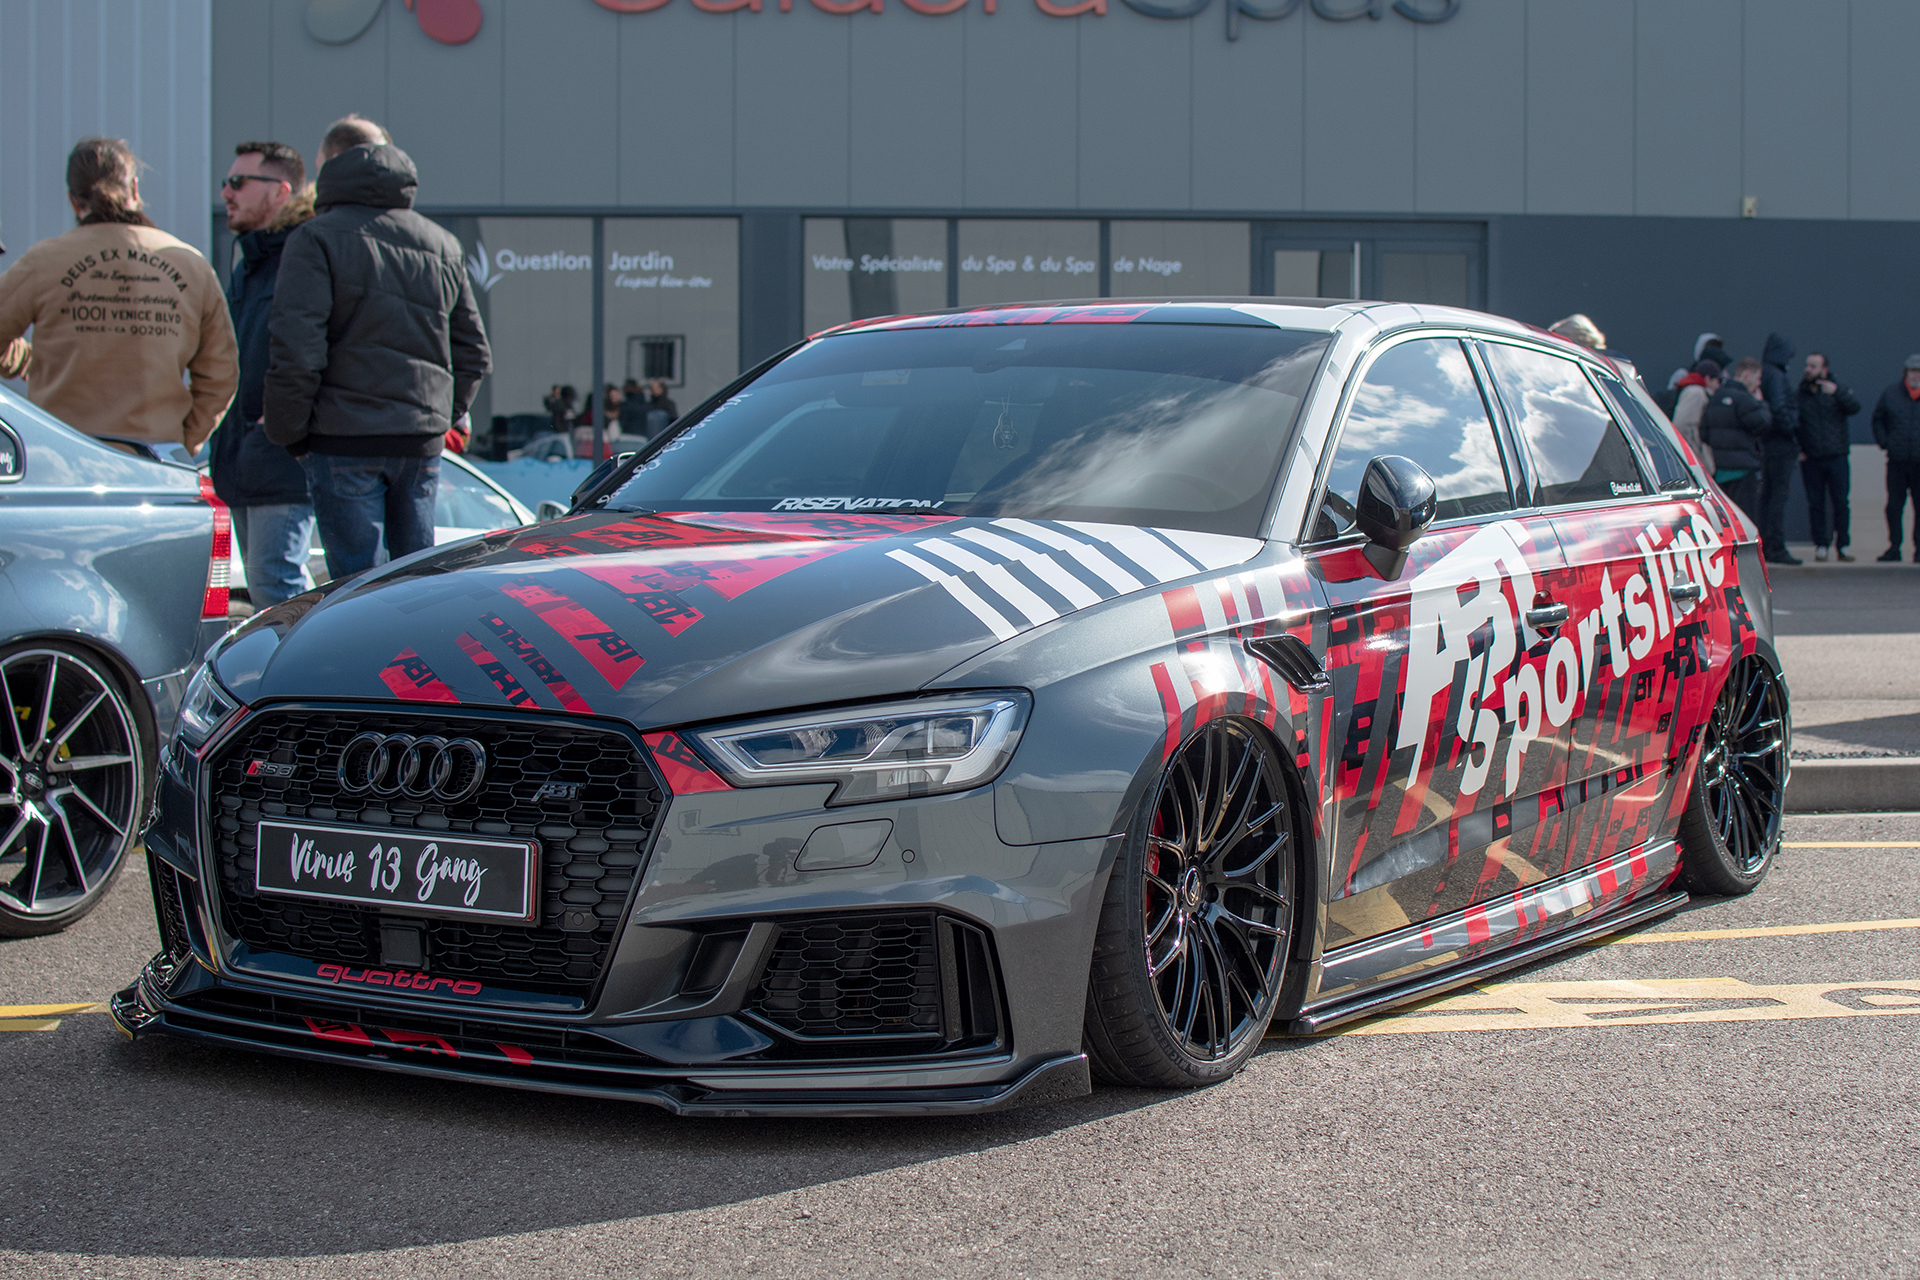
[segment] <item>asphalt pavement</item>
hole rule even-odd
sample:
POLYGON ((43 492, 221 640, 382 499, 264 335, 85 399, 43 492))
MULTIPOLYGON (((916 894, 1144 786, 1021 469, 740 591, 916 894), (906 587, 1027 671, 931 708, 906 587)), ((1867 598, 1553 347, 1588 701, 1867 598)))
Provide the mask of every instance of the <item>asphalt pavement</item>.
POLYGON ((24 1008, 99 1001, 157 947, 142 866, 131 867, 102 909, 61 937, 0 943, 0 1049, 13 1118, 0 1135, 0 1272, 10 1276, 899 1276, 1052 1275, 1456 1277, 1461 1276, 1920 1276, 1920 1091, 1914 1068, 1920 1006, 1920 814, 1790 818, 1780 863, 1752 897, 1705 900, 1622 941, 1584 948, 1480 989, 1314 1041, 1272 1041, 1234 1081, 1190 1095, 1114 1089, 1046 1108, 964 1119, 836 1122, 682 1121, 649 1108, 437 1083, 149 1039, 129 1045, 101 1014, 24 1008))
POLYGON ((1871 543, 1858 564, 1815 563, 1809 546, 1793 549, 1806 563, 1801 566, 1770 566, 1778 646, 1792 696, 1795 760, 1920 757, 1920 564, 1873 564, 1871 543))

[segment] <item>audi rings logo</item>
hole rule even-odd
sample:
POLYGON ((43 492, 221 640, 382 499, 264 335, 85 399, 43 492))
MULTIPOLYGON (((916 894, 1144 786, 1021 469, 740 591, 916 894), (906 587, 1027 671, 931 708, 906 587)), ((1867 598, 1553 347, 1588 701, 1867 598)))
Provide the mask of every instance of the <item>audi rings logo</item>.
POLYGON ((434 799, 449 803, 469 797, 479 788, 485 775, 486 759, 484 748, 472 738, 449 739, 435 735, 416 737, 405 734, 382 735, 366 731, 351 739, 342 752, 336 773, 342 789, 351 794, 370 794, 381 797, 402 796, 415 800, 434 799))

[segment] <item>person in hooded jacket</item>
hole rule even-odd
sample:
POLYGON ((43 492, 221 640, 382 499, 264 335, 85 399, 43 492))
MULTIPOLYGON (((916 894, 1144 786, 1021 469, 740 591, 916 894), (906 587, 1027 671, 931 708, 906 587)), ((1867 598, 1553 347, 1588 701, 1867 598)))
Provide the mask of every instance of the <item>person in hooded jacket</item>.
POLYGON ((1796 564, 1803 563, 1789 553, 1785 540, 1785 517, 1791 481, 1799 459, 1797 383, 1788 375, 1786 366, 1795 356, 1793 344, 1779 333, 1770 333, 1763 349, 1760 394, 1771 414, 1771 427, 1764 440, 1760 524, 1763 554, 1771 563, 1796 564))
POLYGON ((1914 561, 1920 564, 1920 354, 1913 354, 1905 360, 1903 378, 1884 389, 1870 419, 1874 442, 1886 452, 1886 515, 1891 547, 1877 558, 1880 562, 1898 562, 1902 557, 1904 513, 1910 497, 1916 506, 1914 561))
POLYGON ((1707 403, 1721 387, 1723 368, 1711 360, 1702 360, 1693 370, 1677 381, 1678 396, 1670 418, 1677 432, 1688 444, 1703 466, 1711 473, 1714 465, 1712 452, 1706 447, 1701 428, 1702 419, 1707 403))
POLYGON ((330 128, 320 148, 315 217, 294 230, 284 246, 270 321, 270 361, 265 394, 266 437, 302 458, 331 575, 340 577, 372 567, 380 551, 374 526, 384 522, 386 551, 392 559, 433 545, 439 462, 445 434, 470 408, 481 380, 491 368, 488 345, 456 237, 411 209, 419 182, 414 164, 373 122, 351 115, 330 128))
POLYGON ((233 265, 227 296, 239 346, 239 386, 236 398, 211 440, 210 472, 215 494, 231 508, 234 535, 244 564, 249 599, 257 609, 279 604, 309 588, 306 564, 315 515, 302 466, 286 449, 267 440, 262 425, 269 343, 268 326, 282 250, 293 229, 313 216, 312 194, 306 187, 304 162, 295 149, 274 141, 241 142, 221 190, 229 229, 238 232, 239 260, 233 265))
POLYGON ((1849 418, 1861 410, 1853 391, 1834 380, 1824 353, 1810 352, 1806 357, 1797 397, 1800 464, 1807 498, 1816 560, 1827 560, 1830 544, 1839 561, 1849 562, 1850 524, 1849 418))
POLYGON ((1714 479, 1744 512, 1757 519, 1766 440, 1772 429, 1772 416, 1766 404, 1756 396, 1761 382, 1761 362, 1747 356, 1735 364, 1732 378, 1724 382, 1707 402, 1702 418, 1702 434, 1714 457, 1714 479))

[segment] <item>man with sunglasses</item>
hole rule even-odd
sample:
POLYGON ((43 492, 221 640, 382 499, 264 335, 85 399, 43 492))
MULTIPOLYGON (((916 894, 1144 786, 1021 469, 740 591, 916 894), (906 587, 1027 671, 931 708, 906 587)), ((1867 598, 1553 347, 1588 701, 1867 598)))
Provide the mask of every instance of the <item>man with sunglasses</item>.
POLYGON ((244 562, 250 601, 263 609, 309 589, 306 564, 315 518, 304 469, 286 449, 268 440, 263 429, 265 379, 269 361, 268 326, 283 247, 293 229, 313 216, 313 202, 300 153, 283 143, 268 141, 241 142, 221 190, 229 229, 238 233, 239 258, 233 265, 227 296, 239 346, 239 387, 234 403, 212 438, 211 469, 215 492, 232 509, 234 533, 244 562))

